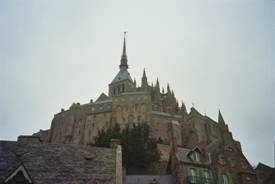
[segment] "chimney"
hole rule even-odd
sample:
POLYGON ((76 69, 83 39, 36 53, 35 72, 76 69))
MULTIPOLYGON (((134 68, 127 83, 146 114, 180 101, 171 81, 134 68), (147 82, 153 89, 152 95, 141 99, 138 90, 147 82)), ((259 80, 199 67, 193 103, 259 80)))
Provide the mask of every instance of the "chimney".
POLYGON ((20 136, 18 136, 17 142, 24 143, 40 143, 41 142, 40 137, 36 136, 22 135, 20 136))
POLYGON ((110 147, 113 148, 118 148, 116 147, 120 146, 120 139, 111 139, 110 143, 110 147))
POLYGON ((120 139, 111 139, 110 142, 110 147, 113 149, 115 149, 116 155, 116 184, 123 184, 123 175, 122 158, 122 149, 120 143, 120 139))

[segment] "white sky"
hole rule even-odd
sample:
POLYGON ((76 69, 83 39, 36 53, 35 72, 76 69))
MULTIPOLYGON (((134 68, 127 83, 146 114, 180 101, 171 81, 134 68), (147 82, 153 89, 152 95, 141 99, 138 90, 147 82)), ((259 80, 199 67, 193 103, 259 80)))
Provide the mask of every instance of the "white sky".
POLYGON ((273 166, 274 159, 273 144, 275 137, 275 117, 274 113, 275 105, 275 37, 275 0, 207 0, 151 1, 145 0, 133 1, 119 0, 111 1, 89 0, 85 1, 61 0, 50 0, 46 1, 38 0, 0 0, 0 140, 16 140, 17 136, 23 134, 31 134, 41 129, 48 129, 55 113, 59 112, 61 108, 67 109, 74 102, 86 103, 91 99, 96 99, 102 91, 107 93, 108 85, 118 71, 118 67, 122 50, 123 31, 127 30, 127 52, 131 75, 140 83, 143 68, 146 68, 148 80, 155 82, 158 76, 161 84, 165 89, 168 82, 179 100, 183 100, 189 109, 193 102, 198 110, 216 120, 220 109, 235 139, 241 141, 244 153, 253 165, 261 162, 273 166))

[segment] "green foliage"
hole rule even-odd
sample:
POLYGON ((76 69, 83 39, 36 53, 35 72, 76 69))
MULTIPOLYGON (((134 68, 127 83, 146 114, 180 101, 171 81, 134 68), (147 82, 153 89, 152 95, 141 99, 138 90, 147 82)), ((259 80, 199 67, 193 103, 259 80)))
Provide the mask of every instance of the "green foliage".
POLYGON ((95 138, 95 146, 104 147, 110 147, 110 140, 113 139, 121 139, 120 125, 116 124, 113 126, 115 127, 109 128, 105 131, 103 130, 99 131, 98 135, 95 138))
POLYGON ((95 146, 108 147, 110 146, 110 139, 120 139, 122 147, 123 163, 126 168, 129 169, 141 170, 147 167, 154 162, 159 160, 160 156, 157 147, 157 140, 149 136, 150 132, 149 126, 146 124, 135 124, 131 127, 128 126, 124 129, 122 131, 117 123, 114 127, 110 128, 105 131, 104 130, 100 131, 98 135, 95 139, 95 146))

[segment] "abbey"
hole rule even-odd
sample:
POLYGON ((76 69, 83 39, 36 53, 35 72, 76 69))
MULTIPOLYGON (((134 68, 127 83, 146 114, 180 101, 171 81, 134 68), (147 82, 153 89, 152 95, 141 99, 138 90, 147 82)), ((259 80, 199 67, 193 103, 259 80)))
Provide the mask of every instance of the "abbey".
POLYGON ((141 79, 141 86, 137 86, 137 83, 132 78, 128 70, 128 62, 126 52, 126 43, 124 38, 123 50, 118 73, 114 78, 109 85, 108 95, 103 93, 94 101, 82 105, 74 102, 68 110, 61 109, 61 112, 55 115, 52 121, 51 128, 48 135, 44 136, 48 142, 61 143, 92 144, 99 130, 109 127, 117 123, 124 127, 129 124, 136 123, 149 123, 153 137, 162 140, 163 143, 170 144, 171 136, 175 137, 178 145, 192 146, 204 141, 207 145, 215 140, 221 140, 234 143, 240 147, 240 143, 232 139, 232 135, 224 121, 219 111, 219 121, 217 122, 206 116, 201 115, 195 108, 191 108, 190 113, 187 113, 186 108, 183 102, 180 107, 173 91, 168 84, 166 90, 160 88, 158 78, 155 84, 148 85, 145 69, 141 79))
POLYGON ((39 136, 43 142, 62 144, 92 144, 99 131, 115 125, 116 123, 123 127, 133 124, 146 123, 150 126, 151 135, 160 141, 159 149, 162 154, 162 159, 159 166, 154 170, 154 174, 164 174, 168 167, 170 171, 177 179, 178 183, 199 183, 197 178, 204 178, 201 183, 213 183, 207 178, 216 178, 217 183, 237 183, 256 184, 256 176, 254 170, 245 157, 242 152, 240 143, 234 139, 220 111, 218 113, 218 122, 205 115, 200 114, 193 106, 188 114, 184 102, 180 105, 169 85, 166 90, 161 89, 158 78, 154 84, 149 84, 144 69, 140 87, 132 78, 128 70, 128 61, 126 51, 126 42, 124 37, 123 51, 120 62, 118 74, 113 79, 108 86, 108 94, 103 93, 94 101, 92 100, 87 104, 74 103, 66 110, 62 109, 59 113, 55 114, 49 130, 39 132, 33 135, 39 136), (171 142, 178 148, 176 153, 169 155, 171 142))

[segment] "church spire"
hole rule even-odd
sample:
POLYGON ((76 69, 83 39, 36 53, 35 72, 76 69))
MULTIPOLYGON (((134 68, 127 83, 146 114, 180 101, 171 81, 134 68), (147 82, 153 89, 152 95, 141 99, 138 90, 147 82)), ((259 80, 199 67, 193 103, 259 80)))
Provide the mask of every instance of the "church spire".
POLYGON ((123 49, 123 53, 122 53, 120 66, 119 66, 121 70, 127 70, 128 68, 127 60, 128 62, 127 58, 126 51, 126 32, 124 32, 124 38, 123 49))
POLYGON ((122 55, 125 56, 126 56, 126 39, 125 41, 126 37, 126 32, 124 32, 124 38, 123 51, 122 55))

